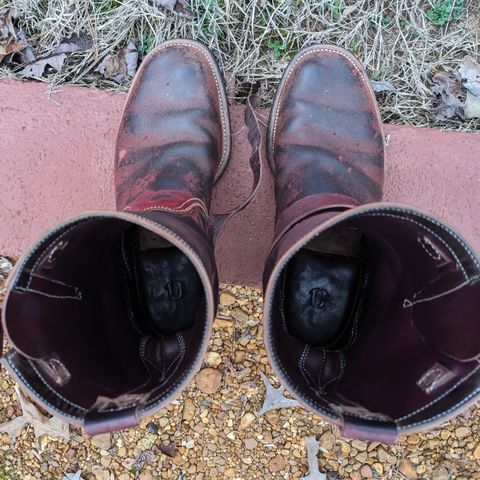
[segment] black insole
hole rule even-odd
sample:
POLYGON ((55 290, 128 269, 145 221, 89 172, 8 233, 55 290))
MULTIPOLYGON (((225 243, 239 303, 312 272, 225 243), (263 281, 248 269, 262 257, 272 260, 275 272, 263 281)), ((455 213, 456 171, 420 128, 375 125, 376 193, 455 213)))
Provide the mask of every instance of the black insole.
POLYGON ((297 253, 290 261, 286 269, 284 280, 284 309, 286 325, 289 333, 305 343, 318 347, 339 348, 348 335, 362 280, 362 263, 358 258, 350 256, 319 252, 304 248, 297 253))
POLYGON ((144 322, 153 335, 170 335, 191 328, 195 321, 203 296, 203 290, 200 278, 194 266, 185 254, 174 246, 163 248, 155 248, 144 250, 139 250, 134 254, 135 270, 138 296, 142 310, 144 322))

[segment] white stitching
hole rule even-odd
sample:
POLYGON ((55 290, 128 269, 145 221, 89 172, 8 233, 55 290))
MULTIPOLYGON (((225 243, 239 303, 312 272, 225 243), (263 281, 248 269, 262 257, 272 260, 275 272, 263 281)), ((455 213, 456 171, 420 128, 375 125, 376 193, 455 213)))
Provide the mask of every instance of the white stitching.
POLYGON ((403 308, 409 308, 417 304, 423 303, 441 298, 459 290, 468 285, 472 283, 471 282, 480 278, 480 276, 475 276, 470 279, 465 281, 458 285, 440 293, 433 295, 429 297, 421 298, 419 300, 415 300, 418 294, 420 294, 424 291, 421 290, 413 294, 412 300, 405 298, 403 304, 403 308))
POLYGON ((441 260, 442 256, 439 250, 427 236, 422 236, 424 237, 418 237, 417 240, 418 242, 429 256, 433 259, 437 261, 441 260), (432 252, 432 251, 427 248, 427 244, 435 252, 435 256, 432 252))
MULTIPOLYGON (((400 219, 408 221, 415 224, 428 231, 431 235, 435 236, 438 240, 442 242, 456 260, 457 265, 461 270, 466 280, 470 280, 461 262, 457 256, 451 248, 439 235, 434 232, 428 227, 424 225, 417 221, 407 217, 400 217, 400 219)), ((399 218, 395 215, 387 213, 375 212, 363 212, 358 216, 383 216, 395 218, 399 218)), ((448 229, 440 224, 436 225, 444 228, 446 232, 452 234, 448 229)), ((398 211, 405 213, 410 213, 399 209, 398 211)), ((462 244, 469 254, 468 250, 465 244, 462 244)), ((480 267, 472 256, 472 258, 479 268, 480 267)), ((427 217, 421 217, 427 220, 427 217)), ((461 240, 456 237, 459 242, 461 240)))
POLYGON ((163 383, 167 382, 175 372, 179 366, 180 362, 184 359, 186 349, 184 340, 182 332, 177 332, 176 337, 180 347, 180 350, 176 357, 172 360, 169 366, 164 370, 163 374, 164 376, 163 383), (175 367, 169 376, 168 374, 169 370, 174 367, 176 363, 176 369, 175 367))
MULTIPOLYGON (((29 280, 27 284, 27 288, 29 288, 31 283, 32 277, 39 263, 43 260, 50 249, 51 245, 48 245, 45 251, 40 254, 39 257, 31 269, 29 275, 29 280)), ((62 226, 49 236, 44 238, 36 247, 26 258, 23 263, 24 267, 28 261, 34 253, 38 251, 43 244, 49 239, 50 239, 52 235, 62 228, 62 226)), ((59 236, 52 241, 56 244, 52 249, 53 250, 58 244, 61 239, 68 233, 74 229, 78 225, 73 225, 59 236)))
MULTIPOLYGON (((477 367, 464 377, 462 378, 440 396, 423 406, 414 411, 396 419, 397 421, 401 421, 406 420, 411 417, 419 413, 433 405, 438 402, 444 398, 474 374, 480 369, 480 363, 477 367)), ((476 391, 480 391, 480 387, 479 389, 476 391)))
MULTIPOLYGON (((176 208, 172 208, 160 205, 156 206, 153 206, 137 210, 134 211, 140 212, 145 211, 169 211, 177 213, 185 213, 195 208, 200 208, 207 218, 209 216, 209 212, 203 201, 199 199, 193 198, 183 202, 180 206, 176 208), (187 202, 195 199, 195 203, 184 208, 182 208, 187 202)), ((124 211, 133 211, 131 206, 124 207, 124 211)))
MULTIPOLYGON (((435 218, 429 217, 417 211, 410 211, 400 208, 389 208, 390 210, 395 211, 402 213, 409 214, 413 214, 417 215, 423 219, 428 221, 434 224, 444 230, 451 235, 460 243, 476 266, 476 267, 480 269, 480 265, 479 261, 475 258, 469 248, 461 237, 458 236, 455 232, 445 225, 436 220, 435 218)), ((358 215, 366 216, 371 214, 368 212, 362 212, 358 215)), ((439 239, 445 244, 445 243, 438 235, 434 234, 439 239)), ((424 227, 427 229, 429 227, 424 227)))
POLYGON ((24 385, 28 390, 41 405, 43 403, 49 405, 52 409, 56 411, 60 414, 69 417, 73 419, 77 422, 81 421, 83 419, 80 417, 76 417, 71 414, 65 412, 61 410, 57 407, 52 404, 45 399, 41 397, 39 393, 34 389, 33 389, 31 385, 26 379, 23 375, 11 361, 11 357, 7 357, 6 359, 10 366, 21 379, 24 385))
MULTIPOLYGON (((203 267, 206 270, 205 264, 195 250, 181 237, 166 227, 152 220, 137 213, 131 212, 127 214, 132 217, 132 223, 136 216, 142 223, 146 223, 152 225, 154 229, 162 229, 166 231, 188 250, 191 256, 195 258, 203 267)), ((195 373, 191 367, 190 370, 186 371, 180 376, 175 384, 165 391, 159 393, 158 396, 147 400, 154 403, 141 409, 141 413, 146 413, 156 410, 160 404, 190 376, 192 377, 195 373), (160 401, 156 401, 161 397, 160 401)), ((72 220, 73 224, 70 228, 61 234, 57 239, 61 238, 80 224, 84 222, 98 220, 119 220, 119 218, 114 216, 101 216, 97 215, 86 215, 80 218, 75 218, 72 220)), ((62 224, 52 231, 35 245, 31 252, 27 255, 22 263, 24 266, 35 252, 39 251, 39 248, 67 225, 62 224)), ((207 340, 206 335, 209 330, 209 322, 205 322, 205 326, 202 335, 201 346, 198 350, 197 356, 192 360, 192 364, 196 363, 198 357, 203 356, 207 346, 207 340)), ((74 417, 66 413, 51 405, 52 409, 79 422, 84 420, 80 417, 74 417)), ((16 368, 12 364, 12 367, 24 381, 26 385, 30 385, 28 383, 16 368)), ((205 315, 208 320, 208 303, 206 300, 205 305, 205 315)), ((36 397, 39 396, 32 390, 36 397)), ((15 280, 18 281, 18 274, 15 280)))
POLYGON ((85 408, 77 404, 76 404, 65 398, 58 392, 51 387, 46 381, 43 376, 38 369, 31 359, 28 359, 28 361, 36 373, 42 383, 53 393, 62 401, 68 404, 73 407, 77 408, 85 413, 89 410, 85 408))
POLYGON ((17 291, 24 292, 28 292, 38 294, 49 298, 56 299, 78 300, 82 300, 81 293, 76 296, 65 296, 46 293, 46 292, 30 288, 16 287, 15 290, 17 291))

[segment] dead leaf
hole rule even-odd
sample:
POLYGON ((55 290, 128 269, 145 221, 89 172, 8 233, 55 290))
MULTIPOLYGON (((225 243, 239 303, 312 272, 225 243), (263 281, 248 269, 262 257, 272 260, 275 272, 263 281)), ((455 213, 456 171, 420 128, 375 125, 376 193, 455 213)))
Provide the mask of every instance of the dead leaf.
POLYGON ((269 411, 280 408, 284 408, 297 407, 301 405, 295 400, 284 397, 285 387, 281 386, 277 389, 273 387, 266 376, 260 370, 260 374, 265 385, 265 390, 266 388, 264 403, 259 413, 260 417, 269 411))
POLYGON ((445 120, 457 117, 461 119, 465 119, 464 105, 460 95, 460 92, 462 85, 460 77, 456 74, 442 71, 434 74, 433 81, 435 84, 432 90, 438 98, 440 104, 434 109, 437 119, 441 120, 445 120))
POLYGON ((177 452, 175 445, 171 444, 166 444, 162 443, 158 445, 158 447, 161 452, 170 457, 175 457, 177 452))
POLYGON ((344 9, 341 14, 342 17, 344 18, 350 15, 358 8, 357 5, 353 5, 345 8, 344 9))
POLYGON ((148 462, 152 461, 155 457, 155 455, 153 451, 147 450, 146 451, 142 451, 137 454, 135 460, 134 466, 137 471, 141 471, 148 462))
POLYGON ((67 473, 64 477, 63 475, 62 480, 83 480, 81 476, 81 471, 79 470, 75 473, 67 473))
POLYGON ((387 80, 383 80, 379 81, 371 80, 372 87, 375 93, 378 93, 391 91, 391 92, 395 91, 395 88, 392 83, 387 80))
POLYGON ((0 256, 0 279, 6 279, 10 273, 13 268, 13 263, 9 258, 2 256, 0 256))
POLYGON ((18 54, 22 57, 22 61, 33 61, 35 58, 33 52, 29 46, 24 33, 22 29, 14 25, 14 20, 18 18, 18 12, 13 8, 2 8, 0 11, 0 62, 9 63, 11 62, 14 55, 18 54))
POLYGON ((137 69, 138 59, 138 51, 132 41, 125 47, 124 47, 114 54, 108 54, 102 61, 95 71, 100 73, 106 78, 113 80, 121 84, 126 83, 129 79, 134 77, 137 69))
POLYGON ((21 76, 29 78, 31 77, 40 78, 43 76, 46 68, 50 67, 59 72, 62 70, 66 57, 65 53, 61 53, 50 57, 38 60, 26 66, 20 73, 21 76))
POLYGON ((459 73, 464 81, 463 86, 470 92, 476 96, 480 96, 480 66, 471 56, 466 56, 463 60, 459 68, 459 73))
POLYGON ((93 44, 91 37, 85 32, 81 31, 80 33, 73 33, 70 38, 62 40, 62 41, 55 51, 56 54, 63 53, 72 53, 80 51, 84 51, 90 49, 93 44))
POLYGON ((313 437, 305 437, 305 442, 307 449, 307 461, 309 469, 309 474, 306 476, 301 478, 300 480, 326 480, 326 474, 320 472, 319 470, 317 456, 319 449, 319 442, 313 437))
POLYGON ((480 117, 480 66, 471 56, 466 56, 459 68, 459 73, 464 81, 463 84, 467 91, 464 109, 466 118, 468 119, 480 117))
POLYGON ((157 6, 163 7, 168 10, 181 17, 188 18, 193 18, 193 14, 188 8, 186 4, 183 0, 153 0, 153 3, 157 6))
POLYGON ((480 118, 480 96, 475 96, 468 90, 464 108, 465 118, 469 119, 476 118, 480 118))
POLYGON ((14 440, 18 437, 25 426, 30 425, 33 427, 35 439, 38 447, 40 444, 40 437, 47 436, 53 439, 63 439, 68 441, 70 438, 69 425, 57 417, 48 417, 42 414, 33 403, 27 400, 23 394, 16 385, 15 390, 20 402, 22 411, 22 415, 0 425, 0 432, 5 432, 14 440))

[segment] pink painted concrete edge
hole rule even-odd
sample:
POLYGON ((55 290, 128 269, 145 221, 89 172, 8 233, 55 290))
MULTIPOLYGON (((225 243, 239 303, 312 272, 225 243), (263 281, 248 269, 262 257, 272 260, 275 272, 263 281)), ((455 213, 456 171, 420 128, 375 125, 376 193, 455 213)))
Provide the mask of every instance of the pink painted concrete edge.
MULTIPOLYGON (((0 149, 0 254, 18 256, 46 229, 66 216, 89 210, 114 210, 114 196, 112 176, 114 139, 126 95, 75 87, 63 87, 49 98, 44 83, 4 81, 0 83, 0 149)), ((437 215, 458 229, 476 249, 480 251, 480 135, 385 125, 386 133, 390 134, 390 143, 387 150, 385 200, 412 205, 437 215)), ((264 259, 269 247, 273 226, 273 183, 269 168, 265 166, 264 182, 252 204, 227 225, 217 251, 220 277, 223 282, 260 287, 264 259)), ((215 189, 211 210, 218 212, 233 207, 247 195, 250 187, 251 174, 247 165, 250 152, 243 120, 243 106, 231 106, 233 152, 229 167, 215 189)))

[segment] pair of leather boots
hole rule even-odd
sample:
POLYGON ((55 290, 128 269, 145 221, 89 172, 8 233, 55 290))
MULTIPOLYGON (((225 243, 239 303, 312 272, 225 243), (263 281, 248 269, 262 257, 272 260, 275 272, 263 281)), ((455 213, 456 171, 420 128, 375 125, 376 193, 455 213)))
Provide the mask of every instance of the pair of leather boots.
MULTIPOLYGON (((312 46, 299 52, 285 71, 274 101, 267 132, 267 155, 275 180, 276 228, 264 275, 264 330, 266 347, 272 367, 283 384, 306 407, 341 427, 344 436, 394 443, 398 435, 425 429, 443 421, 476 400, 480 392, 480 263, 478 257, 458 233, 438 219, 411 207, 381 203, 384 174, 384 135, 375 97, 363 67, 347 52, 335 46, 312 46)), ((213 243, 228 215, 211 216, 209 210, 212 188, 227 167, 230 153, 230 129, 226 96, 221 75, 211 53, 197 41, 168 41, 154 50, 142 64, 129 93, 117 138, 115 172, 117 212, 93 212, 67 219, 47 232, 20 260, 10 278, 2 323, 13 348, 4 357, 3 364, 30 396, 51 413, 94 434, 134 426, 178 396, 201 366, 217 308, 218 283, 213 243)), ((255 185, 260 180, 261 133, 249 103, 247 113, 255 185)))

